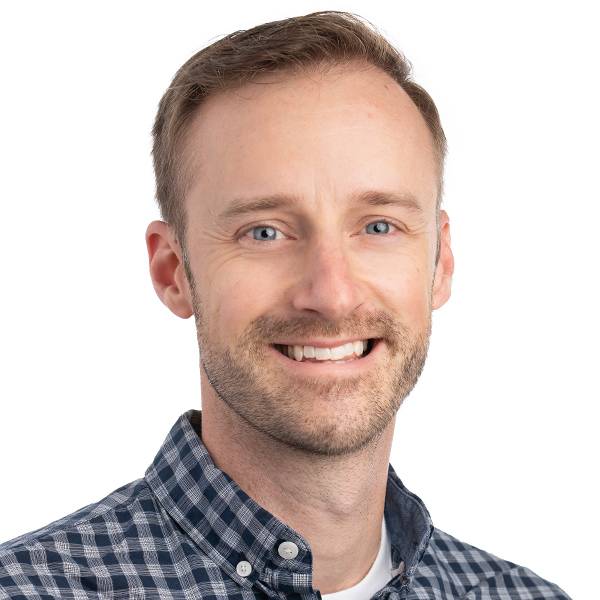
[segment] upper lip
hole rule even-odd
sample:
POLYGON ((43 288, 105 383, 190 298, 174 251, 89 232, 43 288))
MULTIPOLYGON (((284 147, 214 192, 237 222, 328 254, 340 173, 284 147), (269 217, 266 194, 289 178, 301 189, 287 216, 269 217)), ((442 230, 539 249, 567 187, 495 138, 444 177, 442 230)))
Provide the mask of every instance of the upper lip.
POLYGON ((341 346, 347 343, 351 343, 357 341, 367 340, 372 339, 369 337, 351 337, 337 340, 328 339, 324 340, 323 339, 317 340, 305 340, 283 341, 278 341, 273 344, 292 346, 296 345, 299 346, 311 346, 317 348, 333 348, 341 346))

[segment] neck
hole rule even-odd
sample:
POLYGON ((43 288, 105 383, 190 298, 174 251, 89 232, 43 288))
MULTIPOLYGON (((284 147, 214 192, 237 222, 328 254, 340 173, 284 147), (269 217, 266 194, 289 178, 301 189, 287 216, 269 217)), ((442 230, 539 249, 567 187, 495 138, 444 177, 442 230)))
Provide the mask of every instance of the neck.
POLYGON ((202 400, 203 412, 202 440, 217 467, 228 474, 258 504, 299 533, 309 543, 313 556, 313 588, 325 593, 330 593, 351 587, 362 580, 371 567, 379 550, 387 480, 387 474, 394 424, 393 420, 378 439, 359 451, 348 455, 329 457, 310 455, 282 444, 258 432, 227 407, 207 386, 203 386, 202 400))

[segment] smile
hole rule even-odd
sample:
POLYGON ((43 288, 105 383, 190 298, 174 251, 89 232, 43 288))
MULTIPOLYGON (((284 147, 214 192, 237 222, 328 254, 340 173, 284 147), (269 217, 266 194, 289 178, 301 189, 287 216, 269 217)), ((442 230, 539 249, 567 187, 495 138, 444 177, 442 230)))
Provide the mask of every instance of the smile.
POLYGON ((372 345, 370 344, 371 340, 358 340, 353 342, 349 342, 339 346, 333 347, 318 347, 306 345, 294 345, 274 344, 275 349, 285 356, 298 362, 308 362, 326 364, 344 364, 361 358, 369 352, 372 345))

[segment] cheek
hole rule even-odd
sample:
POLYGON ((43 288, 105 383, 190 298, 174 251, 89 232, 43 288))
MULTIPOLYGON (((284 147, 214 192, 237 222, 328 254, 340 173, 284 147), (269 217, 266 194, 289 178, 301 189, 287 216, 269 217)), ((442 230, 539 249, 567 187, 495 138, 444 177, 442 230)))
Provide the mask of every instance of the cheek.
POLYGON ((281 279, 274 270, 261 265, 244 262, 244 264, 224 266, 214 272, 212 277, 202 286, 205 291, 205 305, 210 316, 211 324, 218 329, 219 336, 235 337, 244 331, 253 320, 268 313, 280 302, 281 294, 280 289, 281 279))
POLYGON ((392 257, 380 258, 370 263, 368 270, 363 272, 363 278, 365 282, 371 289, 379 302, 396 315, 405 323, 412 328, 419 329, 429 321, 431 298, 431 277, 426 260, 420 260, 418 255, 406 253, 397 253, 392 257))
POLYGON ((401 317, 402 321, 412 328, 418 328, 428 321, 430 310, 430 284, 420 277, 418 272, 410 273, 404 273, 397 278, 393 285, 388 290, 387 296, 390 300, 390 308, 401 317))

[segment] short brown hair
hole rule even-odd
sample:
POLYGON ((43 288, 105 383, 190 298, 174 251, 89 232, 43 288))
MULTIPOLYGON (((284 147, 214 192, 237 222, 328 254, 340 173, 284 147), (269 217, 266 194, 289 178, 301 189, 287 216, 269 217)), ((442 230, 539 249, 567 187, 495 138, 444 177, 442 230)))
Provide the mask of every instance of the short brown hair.
POLYGON ((382 70, 402 87, 420 111, 431 133, 437 153, 439 179, 438 208, 441 201, 443 168, 446 151, 446 140, 435 103, 426 91, 412 80, 410 62, 372 26, 356 15, 341 12, 330 11, 315 13, 260 25, 249 30, 237 31, 211 44, 194 55, 179 69, 161 100, 153 129, 153 156, 156 179, 156 196, 163 219, 174 228, 183 245, 186 222, 184 204, 186 190, 185 161, 181 158, 188 128, 196 110, 203 101, 217 93, 238 88, 266 74, 311 70, 322 66, 342 64, 370 64, 382 70))

